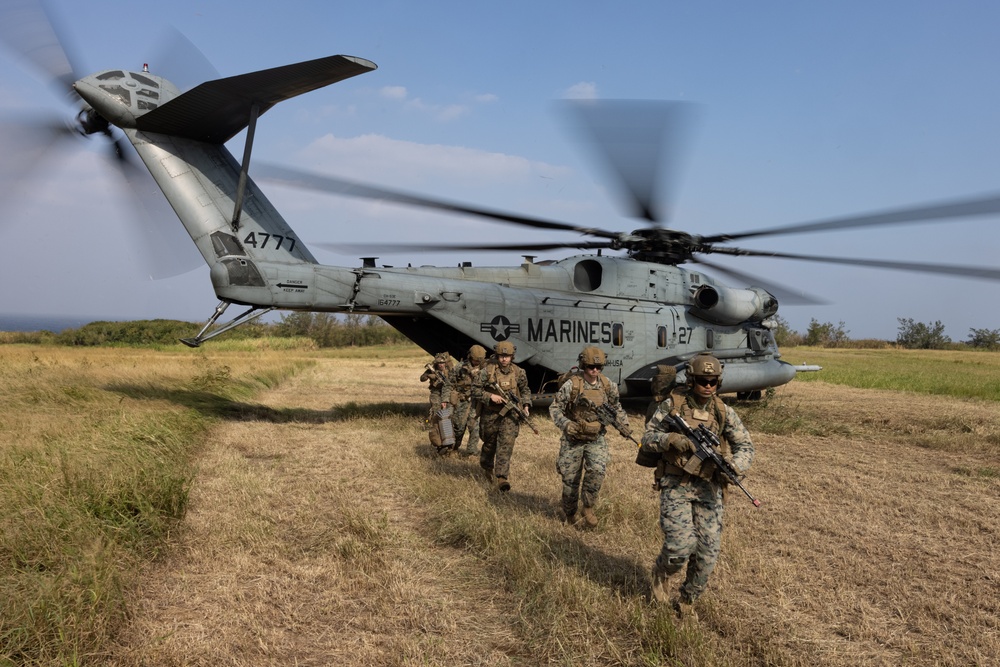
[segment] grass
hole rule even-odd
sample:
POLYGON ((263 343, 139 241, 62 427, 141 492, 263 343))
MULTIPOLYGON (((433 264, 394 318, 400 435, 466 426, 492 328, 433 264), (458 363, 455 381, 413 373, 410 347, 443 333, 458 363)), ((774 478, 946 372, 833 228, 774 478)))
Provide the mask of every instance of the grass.
POLYGON ((955 351, 880 349, 876 350, 796 347, 784 351, 784 360, 794 364, 817 364, 823 366, 823 371, 799 374, 796 381, 811 382, 824 382, 862 388, 910 391, 929 394, 1000 401, 1000 354, 983 351, 955 351))
POLYGON ((246 397, 300 369, 308 360, 275 357, 255 365, 253 373, 233 372, 231 362, 210 351, 193 353, 21 346, 0 346, 0 397, 6 409, 0 420, 0 551, 0 665, 83 664, 118 632, 129 616, 125 598, 145 563, 156 557, 184 515, 195 474, 195 460, 212 417, 169 400, 147 400, 143 392, 154 386, 159 391, 206 390, 225 398, 246 397))
POLYGON ((0 377, 7 402, 21 401, 0 422, 5 444, 2 470, 3 520, 0 654, 11 664, 97 664, 122 667, 193 664, 762 665, 987 665, 1000 659, 997 528, 1000 523, 1000 420, 992 403, 980 399, 850 387, 817 378, 772 391, 765 402, 735 405, 753 432, 759 454, 746 484, 765 504, 758 510, 737 495, 728 502, 723 554, 707 594, 698 601, 699 624, 680 623, 649 600, 649 568, 662 540, 648 470, 634 465, 634 445, 612 435, 612 461, 597 510, 601 525, 588 533, 559 523, 556 431, 543 411, 533 418, 542 435, 523 430, 514 453, 511 493, 501 494, 480 479, 475 460, 434 456, 422 427, 427 388, 416 381, 427 359, 410 348, 335 351, 204 348, 194 351, 70 350, 56 360, 29 346, 0 351, 0 377))

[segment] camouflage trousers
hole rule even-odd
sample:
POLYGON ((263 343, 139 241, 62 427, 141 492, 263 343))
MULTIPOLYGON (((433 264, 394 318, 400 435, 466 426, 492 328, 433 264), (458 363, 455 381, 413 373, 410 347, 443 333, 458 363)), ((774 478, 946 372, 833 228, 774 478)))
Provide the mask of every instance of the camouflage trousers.
POLYGON ((485 469, 492 469, 497 477, 509 477, 510 462, 520 424, 516 417, 511 414, 502 416, 498 413, 484 412, 480 417, 480 436, 482 440, 482 445, 480 453, 480 466, 485 469))
POLYGON ((561 500, 563 512, 568 516, 576 513, 581 495, 584 506, 592 507, 596 504, 597 498, 605 477, 610 455, 608 446, 604 437, 600 436, 592 442, 572 442, 563 435, 556 464, 556 469, 562 479, 562 495, 561 500))
POLYGON ((724 510, 722 489, 720 485, 701 479, 667 474, 660 481, 660 526, 664 534, 664 540, 661 552, 656 559, 656 568, 669 576, 678 572, 687 565, 686 578, 680 589, 681 598, 686 602, 693 601, 706 590, 709 577, 715 566, 720 552, 724 510))
POLYGON ((452 417, 452 421, 455 433, 456 442, 455 449, 459 448, 465 433, 468 431, 469 437, 466 450, 469 454, 477 454, 479 451, 479 417, 474 409, 471 408, 471 403, 467 401, 463 401, 456 405, 452 417))

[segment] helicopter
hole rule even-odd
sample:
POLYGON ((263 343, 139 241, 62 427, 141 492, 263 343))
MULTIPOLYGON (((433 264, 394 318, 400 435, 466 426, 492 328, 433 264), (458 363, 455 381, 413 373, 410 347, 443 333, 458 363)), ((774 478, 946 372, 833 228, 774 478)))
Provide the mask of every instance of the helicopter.
POLYGON ((336 55, 208 81, 185 91, 150 70, 111 69, 81 76, 64 56, 56 69, 36 60, 79 106, 73 122, 52 130, 107 138, 118 166, 128 169, 132 146, 209 267, 212 288, 220 301, 199 332, 181 341, 192 348, 274 310, 376 315, 432 355, 444 351, 460 359, 472 345, 511 341, 537 400, 555 392, 554 381, 575 365, 580 349, 593 344, 607 352, 604 374, 617 383, 624 398, 650 396, 650 380, 662 364, 682 370, 687 359, 707 350, 725 364, 725 391, 750 400, 816 367, 796 367, 784 361, 774 338, 779 302, 809 303, 809 297, 707 260, 706 255, 763 256, 1000 280, 1000 269, 802 255, 754 250, 724 245, 740 239, 1000 213, 1000 196, 978 198, 729 234, 697 235, 664 227, 655 202, 653 158, 627 148, 648 145, 641 128, 664 130, 685 107, 672 103, 590 103, 579 107, 579 116, 633 202, 633 213, 647 224, 635 231, 614 231, 537 218, 373 186, 287 167, 256 163, 251 159, 256 127, 261 115, 280 102, 378 69, 375 63, 356 56, 336 55), (575 238, 566 242, 408 246, 411 250, 510 250, 526 254, 518 266, 479 267, 465 261, 454 267, 377 266, 375 252, 396 247, 382 244, 356 266, 321 265, 265 195, 258 181, 426 208, 528 228, 571 232, 575 238), (536 261, 533 253, 572 248, 583 252, 553 261, 536 261), (229 153, 226 143, 246 129, 242 160, 229 153), (687 264, 696 264, 748 286, 734 288, 687 264), (222 319, 232 305, 245 309, 226 321, 222 319))

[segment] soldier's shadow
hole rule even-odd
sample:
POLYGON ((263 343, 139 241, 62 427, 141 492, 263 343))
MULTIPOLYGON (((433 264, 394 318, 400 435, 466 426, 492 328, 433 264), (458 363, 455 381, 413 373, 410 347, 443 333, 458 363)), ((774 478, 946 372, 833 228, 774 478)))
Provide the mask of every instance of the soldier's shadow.
POLYGON ((267 405, 238 401, 210 391, 193 389, 173 389, 155 385, 141 385, 122 383, 110 383, 106 389, 134 399, 149 400, 166 400, 211 417, 234 421, 264 421, 278 423, 311 423, 318 424, 343 421, 356 418, 371 418, 378 419, 396 416, 413 417, 422 417, 426 415, 426 404, 386 402, 360 404, 351 402, 322 410, 295 407, 275 408, 267 405))
POLYGON ((427 459, 436 461, 435 473, 483 485, 487 490, 487 502, 502 512, 518 512, 524 515, 538 515, 551 522, 551 531, 545 536, 550 556, 579 571, 589 579, 629 597, 640 596, 649 598, 651 593, 647 564, 636 559, 611 554, 588 540, 588 535, 600 535, 601 527, 592 532, 563 525, 557 489, 552 496, 535 494, 517 490, 516 486, 510 491, 500 492, 495 485, 485 479, 480 469, 478 456, 464 458, 440 457, 429 443, 418 452, 427 459))

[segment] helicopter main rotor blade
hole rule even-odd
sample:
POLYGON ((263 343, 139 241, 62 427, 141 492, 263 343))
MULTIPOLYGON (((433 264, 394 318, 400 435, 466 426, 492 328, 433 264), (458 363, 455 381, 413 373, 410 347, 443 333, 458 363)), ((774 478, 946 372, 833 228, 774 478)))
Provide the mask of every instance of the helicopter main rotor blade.
POLYGON ((847 265, 936 274, 988 280, 1000 280, 1000 269, 985 267, 951 265, 883 260, 793 254, 776 252, 721 247, 712 249, 708 252, 744 256, 751 256, 773 258, 778 258, 847 265))
POLYGON ((611 239, 618 239, 618 233, 514 214, 392 190, 378 186, 366 185, 332 176, 322 175, 276 165, 259 163, 252 168, 254 178, 306 189, 354 197, 387 201, 459 214, 465 214, 540 229, 571 231, 611 239))
POLYGON ((620 189, 630 215, 657 225, 668 221, 675 188, 679 180, 682 158, 692 136, 694 123, 698 116, 699 106, 691 102, 648 100, 573 100, 564 104, 579 121, 581 133, 620 189))
POLYGON ((588 242, 584 241, 577 243, 556 242, 548 243, 524 244, 375 244, 344 244, 324 243, 314 244, 317 246, 341 254, 370 253, 387 253, 392 254, 415 251, 429 252, 440 251, 448 252, 459 251, 542 251, 569 248, 588 249, 603 249, 611 247, 609 243, 603 242, 588 242))
POLYGON ((758 276, 745 273, 707 261, 701 258, 693 258, 692 261, 727 276, 748 286, 762 288, 776 298, 780 303, 790 305, 827 305, 829 302, 801 291, 792 290, 786 287, 762 280, 758 276))
POLYGON ((702 237, 701 241, 708 244, 756 237, 838 230, 842 229, 912 223, 933 220, 955 219, 1000 213, 1000 195, 993 194, 983 197, 970 198, 855 216, 851 216, 751 231, 702 237))

